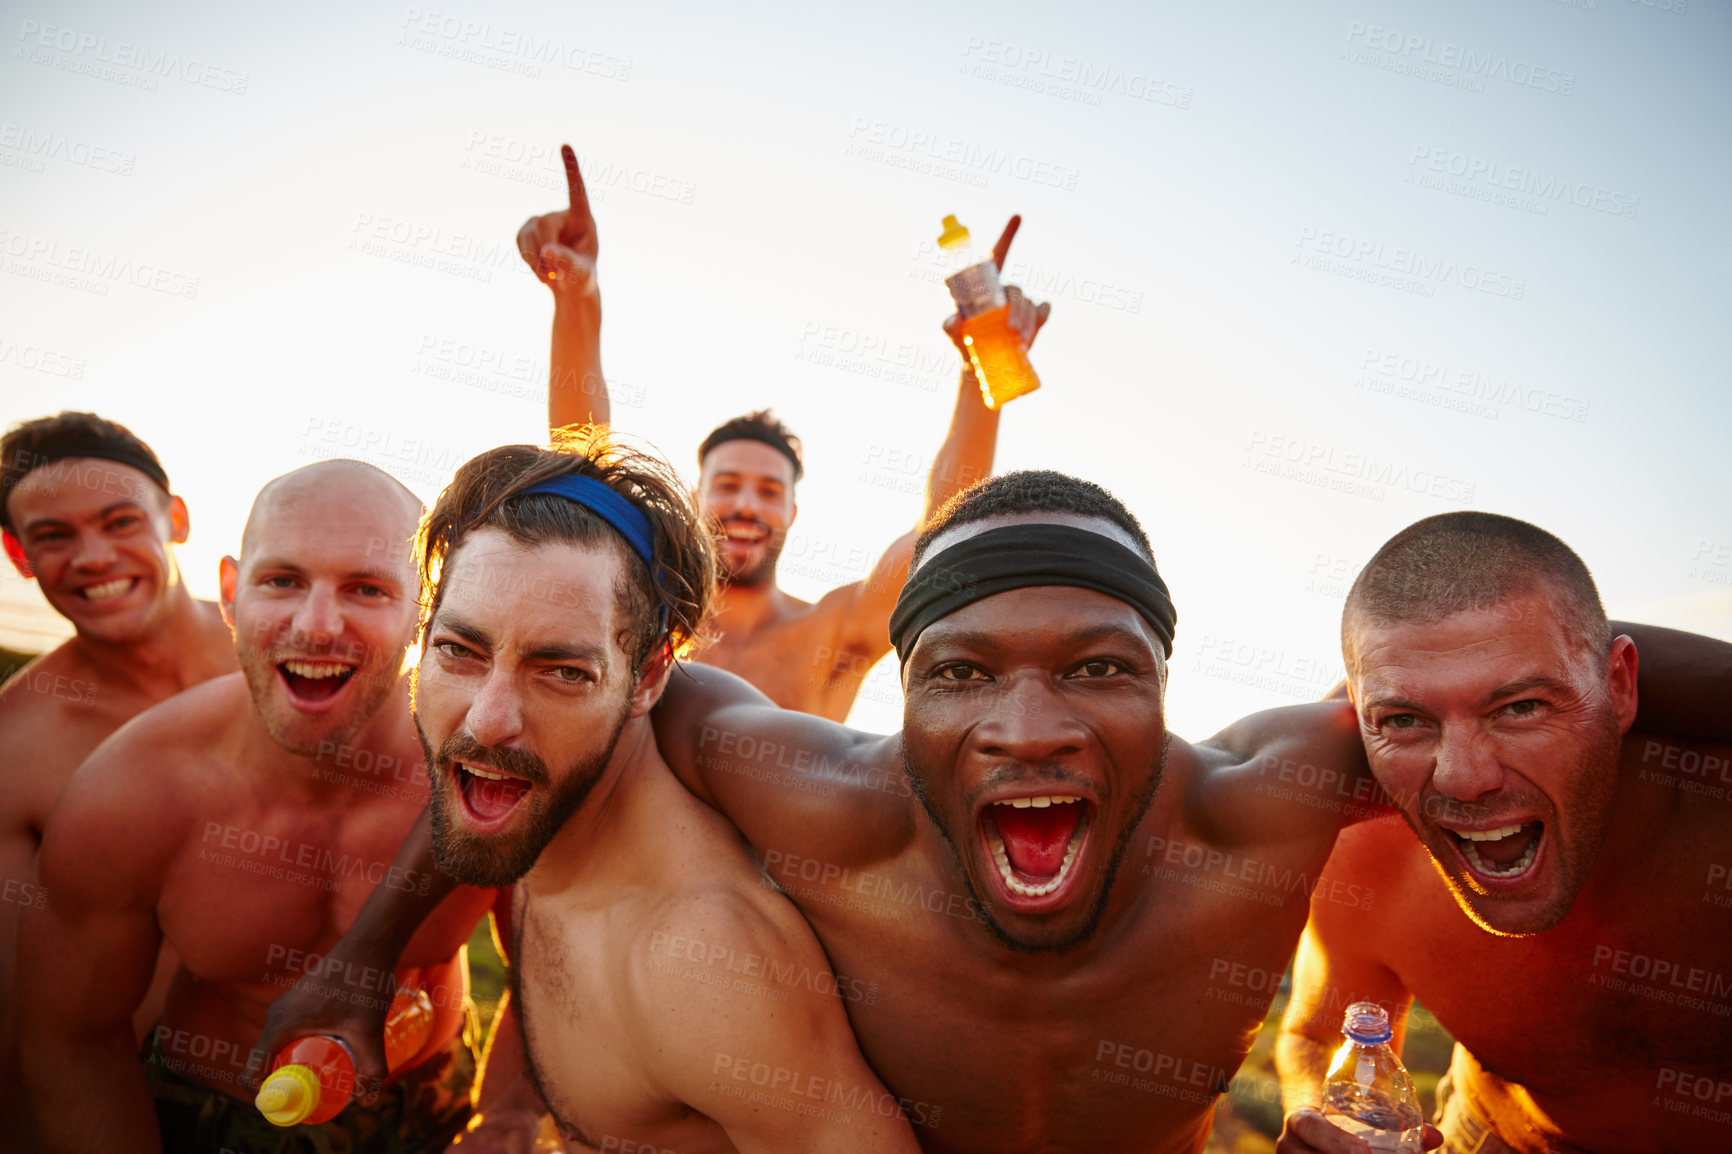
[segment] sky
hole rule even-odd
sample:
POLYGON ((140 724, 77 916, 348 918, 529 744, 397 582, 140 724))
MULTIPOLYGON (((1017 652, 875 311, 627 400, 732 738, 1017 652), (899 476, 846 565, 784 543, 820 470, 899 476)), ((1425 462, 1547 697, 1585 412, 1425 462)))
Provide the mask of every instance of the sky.
MULTIPOLYGON (((153 445, 192 512, 193 536, 178 554, 193 592, 214 597, 218 559, 235 549, 249 500, 266 480, 319 457, 356 456, 388 469, 430 502, 462 461, 495 444, 544 440, 548 295, 518 259, 512 237, 525 217, 564 206, 559 143, 578 149, 598 221, 606 362, 617 428, 650 442, 695 480, 695 445, 721 420, 768 404, 805 440, 807 472, 782 567, 783 587, 806 598, 865 575, 881 550, 911 526, 958 387, 934 240, 947 213, 989 241, 1013 211, 1025 217, 1004 277, 1054 308, 1030 355, 1044 387, 1005 407, 996 469, 1053 468, 1105 484, 1144 524, 1180 613, 1167 710, 1174 731, 1198 739, 1250 711, 1316 698, 1340 677, 1340 599, 1381 542, 1421 516, 1468 507, 1514 515, 1554 531, 1587 560, 1611 615, 1732 638, 1732 502, 1727 499, 1729 154, 1720 144, 1732 100, 1732 9, 1700 0, 1542 0, 876 5, 492 3, 139 6, 61 1, 0 9, 0 423, 84 408, 123 422, 153 445)), ((0 586, 0 643, 40 649, 67 632, 30 583, 9 572, 0 586)), ((900 706, 893 655, 870 676, 850 721, 871 731, 897 728, 900 706)))

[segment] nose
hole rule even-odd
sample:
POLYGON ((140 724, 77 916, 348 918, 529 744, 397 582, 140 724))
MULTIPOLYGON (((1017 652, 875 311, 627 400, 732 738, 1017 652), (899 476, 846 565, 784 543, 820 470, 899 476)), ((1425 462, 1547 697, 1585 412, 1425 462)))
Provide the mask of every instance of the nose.
POLYGON ((1505 773, 1489 738, 1475 726, 1444 724, 1435 755, 1431 786, 1440 794, 1462 801, 1472 801, 1502 786, 1505 773))
POLYGON ((99 529, 80 532, 78 536, 78 547, 73 562, 74 566, 81 570, 100 570, 108 567, 116 561, 117 554, 106 534, 99 529))
POLYGON ((985 715, 973 730, 973 738, 982 752, 1024 763, 1046 762, 1083 751, 1088 739, 1087 731, 1061 695, 1046 677, 1038 673, 1010 677, 1009 684, 986 705, 985 715))
POLYGON ((466 727, 475 740, 483 746, 494 747, 506 745, 521 735, 523 727, 521 700, 513 678, 508 671, 495 669, 490 670, 482 680, 466 714, 466 727))
POLYGON ((295 609, 291 622, 294 644, 320 646, 328 643, 342 634, 344 623, 334 590, 321 584, 314 584, 295 609))

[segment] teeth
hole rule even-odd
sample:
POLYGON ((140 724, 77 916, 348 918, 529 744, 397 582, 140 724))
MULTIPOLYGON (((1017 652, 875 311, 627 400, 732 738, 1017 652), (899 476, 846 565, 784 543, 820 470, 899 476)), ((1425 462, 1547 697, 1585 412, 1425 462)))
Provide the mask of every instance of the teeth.
MULTIPOLYGON (((1021 896, 1040 897, 1056 891, 1065 880, 1083 839, 1084 831, 1081 823, 1073 834, 1060 868, 1048 882, 1038 886, 1031 886, 1022 882, 1016 877, 1003 842, 995 831, 988 829, 989 846, 1002 879, 1009 890, 1021 896)), ((1065 802, 1075 801, 1075 798, 1056 799, 1065 802)), ((1037 799, 1015 799, 1034 803, 1037 799)))
POLYGON ((112 599, 126 592, 131 587, 132 577, 123 577, 96 585, 86 587, 80 592, 88 601, 100 601, 112 599))
POLYGON ((1516 823, 1491 830, 1481 831, 1454 831, 1458 836, 1471 841, 1497 841, 1513 835, 1521 831, 1524 827, 1524 823, 1516 823))
POLYGON ((320 663, 300 661, 289 661, 283 663, 284 668, 298 676, 310 679, 321 679, 340 675, 349 672, 354 667, 339 663, 320 663))
POLYGON ((1507 867, 1498 867, 1489 862, 1480 855, 1475 842, 1492 840, 1491 834, 1506 836, 1525 827, 1521 824, 1501 828, 1497 831, 1478 831, 1478 836, 1471 836, 1465 832, 1460 832, 1458 836, 1465 839, 1460 844, 1463 855, 1475 871, 1491 878, 1506 878, 1518 876, 1529 868, 1535 858, 1541 839, 1536 836, 1521 858, 1507 867))
POLYGON ((1046 795, 1048 796, 1024 797, 1008 799, 1004 802, 994 803, 1009 805, 1015 808, 1046 808, 1056 804, 1071 804, 1080 801, 1080 797, 1073 795, 1046 795))
POLYGON ((465 771, 475 776, 486 780, 495 781, 511 780, 509 775, 489 772, 476 766, 465 763, 461 765, 465 771))

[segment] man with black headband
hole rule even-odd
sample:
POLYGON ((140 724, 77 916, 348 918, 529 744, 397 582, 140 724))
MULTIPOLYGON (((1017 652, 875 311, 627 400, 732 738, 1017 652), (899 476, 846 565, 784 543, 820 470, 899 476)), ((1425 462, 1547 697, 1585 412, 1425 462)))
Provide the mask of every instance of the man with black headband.
POLYGON ((1162 706, 1176 615, 1137 520, 1103 489, 1053 472, 996 477, 955 499, 917 544, 912 575, 892 619, 906 700, 902 733, 877 737, 781 708, 732 674, 696 666, 672 677, 654 721, 662 755, 689 788, 735 821, 773 880, 803 912, 845 985, 841 997, 863 1052, 930 1151, 1197 1151, 1207 1141, 1213 1104, 1240 1066, 1306 918, 1309 896, 1342 817, 1338 808, 1294 802, 1296 794, 1327 803, 1361 755, 1355 730, 1339 705, 1302 706, 1249 718, 1202 744, 1168 735, 1162 706), (1307 785, 1267 788, 1301 766, 1307 785))
MULTIPOLYGON (((744 677, 780 705, 841 721, 846 717, 868 671, 886 652, 885 625, 905 575, 916 535, 949 497, 991 474, 1000 411, 987 408, 966 357, 949 431, 932 462, 917 528, 890 544, 864 578, 834 589, 812 604, 791 596, 777 584, 777 563, 797 510, 794 487, 804 474, 800 442, 767 410, 726 421, 707 436, 699 450, 698 502, 716 529, 721 586, 711 642, 694 657, 744 677)), ((611 411, 599 364, 600 304, 596 276, 597 233, 575 157, 567 145, 564 152, 570 195, 569 208, 526 221, 518 235, 519 252, 555 296, 548 405, 551 425, 609 421, 611 411)), ((1011 324, 1031 343, 1051 311, 1008 287, 1011 324)), ((1013 216, 992 252, 1001 267, 1021 219, 1013 216)), ((962 351, 957 317, 945 321, 945 332, 962 351)), ((852 563, 864 568, 868 555, 863 549, 852 563)))
MULTIPOLYGON (((185 541, 191 528, 185 503, 171 494, 167 476, 151 448, 124 427, 90 413, 67 412, 15 425, 0 441, 0 523, 8 556, 19 575, 36 581, 49 604, 74 627, 74 635, 0 684, 0 750, 4 750, 4 780, 0 780, 0 1015, 0 1119, 26 1145, 34 1126, 16 1066, 15 934, 20 910, 47 900, 34 874, 34 860, 49 813, 72 772, 103 739, 136 714, 182 690, 236 668, 232 645, 216 604, 193 599, 182 577, 172 547, 185 541)), ((139 1028, 147 1027, 160 1009, 174 959, 170 950, 140 1014, 139 1028)))

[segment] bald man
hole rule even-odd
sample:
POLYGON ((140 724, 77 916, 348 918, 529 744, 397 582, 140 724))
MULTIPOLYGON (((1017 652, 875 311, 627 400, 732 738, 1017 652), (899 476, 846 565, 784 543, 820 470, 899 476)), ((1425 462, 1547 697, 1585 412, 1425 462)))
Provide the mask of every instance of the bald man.
MULTIPOLYGON (((70 776, 103 739, 139 712, 193 685, 236 669, 231 640, 216 604, 190 596, 173 549, 188 538, 191 524, 185 502, 170 491, 167 475, 151 447, 125 427, 91 413, 70 411, 14 425, 0 441, 0 527, 8 556, 19 576, 36 581, 48 604, 72 625, 75 634, 10 677, 0 689, 0 878, 0 1113, 9 1134, 29 1149, 33 1125, 17 1064, 14 969, 20 909, 46 901, 33 866, 46 819, 70 776)), ((173 963, 167 951, 135 1026, 142 1032, 160 1009, 173 963)))
POLYGON ((222 562, 222 607, 241 668, 144 712, 108 739, 73 776, 45 831, 39 866, 48 901, 25 916, 20 943, 24 1068, 49 1150, 120 1152, 295 1149, 384 1151, 438 1149, 466 1122, 472 1064, 463 1041, 465 981, 460 949, 493 895, 460 889, 414 934, 396 972, 336 970, 323 959, 375 886, 412 891, 431 880, 390 867, 391 858, 427 803, 427 776, 409 710, 403 659, 419 618, 410 544, 422 508, 390 475, 356 461, 310 465, 267 484, 248 515, 240 556, 222 562), (338 999, 385 1002, 404 986, 427 989, 435 1006, 433 1033, 373 1108, 350 1107, 322 1127, 321 1144, 288 1147, 252 1107, 246 1081, 265 1056, 252 1053, 270 1004, 289 983, 311 973, 338 999), (165 939, 181 957, 165 1008, 141 1061, 129 1024, 165 939))

